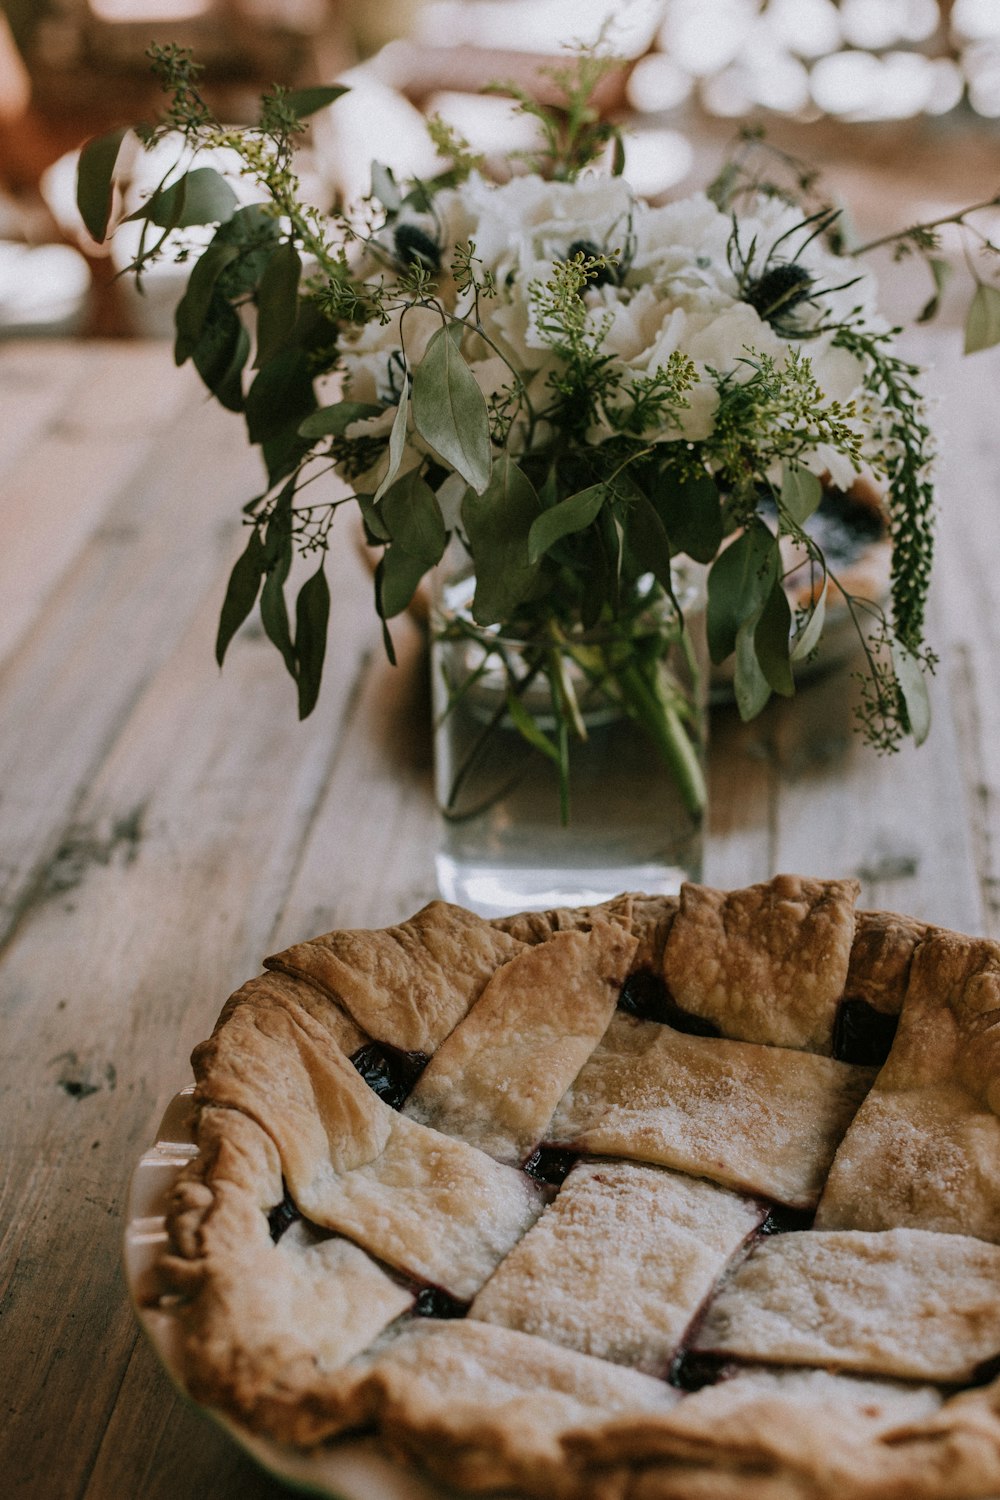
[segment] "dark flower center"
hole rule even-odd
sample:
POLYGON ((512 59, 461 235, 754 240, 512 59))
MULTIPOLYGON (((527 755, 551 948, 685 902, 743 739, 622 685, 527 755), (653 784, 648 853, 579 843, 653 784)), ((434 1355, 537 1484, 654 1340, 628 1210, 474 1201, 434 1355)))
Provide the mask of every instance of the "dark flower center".
POLYGON ((394 228, 393 236, 397 257, 407 265, 418 265, 430 271, 436 271, 440 268, 441 250, 432 237, 416 225, 402 222, 394 228))
POLYGON ((762 275, 749 282, 744 290, 744 298, 757 312, 764 321, 772 322, 783 317, 809 297, 813 284, 813 274, 805 267, 795 262, 773 264, 765 270, 762 275))

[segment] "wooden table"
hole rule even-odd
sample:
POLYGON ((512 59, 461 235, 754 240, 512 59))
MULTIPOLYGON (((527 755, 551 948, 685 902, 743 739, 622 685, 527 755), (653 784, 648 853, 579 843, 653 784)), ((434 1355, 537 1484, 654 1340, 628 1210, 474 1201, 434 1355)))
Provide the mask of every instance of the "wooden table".
MULTIPOLYGON (((400 668, 385 664, 370 602, 370 583, 347 537, 334 571, 330 662, 318 711, 302 726, 295 721, 293 687, 260 632, 240 636, 220 677, 212 657, 216 614, 239 541, 238 509, 259 482, 238 421, 207 404, 189 371, 174 371, 167 346, 38 344, 0 347, 0 899, 2 903, 2 1164, 0 1298, 3 1386, 0 1463, 4 1494, 48 1500, 223 1500, 284 1494, 174 1393, 135 1328, 118 1261, 127 1178, 225 998, 275 948, 333 926, 381 924, 410 913, 433 894, 427 695, 422 644, 415 627, 397 627, 400 668)), ((737 886, 781 870, 861 877, 864 904, 892 907, 958 929, 1000 937, 1000 443, 995 412, 1000 351, 961 361, 956 332, 945 330, 919 347, 941 361, 931 383, 940 400, 942 529, 932 628, 940 659, 929 744, 882 761, 851 735, 851 679, 839 671, 748 727, 724 710, 713 723, 708 881, 737 886)))

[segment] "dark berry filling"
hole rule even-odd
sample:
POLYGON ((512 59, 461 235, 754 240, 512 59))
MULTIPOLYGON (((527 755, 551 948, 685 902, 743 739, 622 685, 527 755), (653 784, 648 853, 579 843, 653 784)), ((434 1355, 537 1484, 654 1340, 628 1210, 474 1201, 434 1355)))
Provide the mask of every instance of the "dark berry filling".
POLYGON ((725 1356, 682 1349, 672 1362, 667 1378, 669 1384, 687 1393, 692 1393, 731 1377, 738 1367, 725 1356))
POLYGON ((641 969, 630 975, 623 986, 619 999, 619 1007, 637 1018, 669 1025, 677 1030, 691 1035, 717 1037, 722 1036, 719 1028, 710 1020, 682 1009, 672 997, 663 979, 649 969, 641 969))
POLYGON ((287 1186, 283 1184, 284 1192, 282 1201, 268 1211, 268 1226, 272 1241, 277 1244, 287 1229, 294 1223, 302 1217, 288 1191, 287 1186))
POLYGON ((386 1103, 395 1109, 401 1108, 429 1059, 424 1053, 401 1051, 384 1043, 372 1042, 365 1045, 352 1055, 351 1061, 369 1087, 386 1103))
POLYGON ((771 1236, 785 1233, 806 1231, 812 1227, 815 1215, 813 1210, 803 1210, 775 1203, 770 1208, 757 1233, 762 1236, 771 1236))
POLYGON ((413 1310, 416 1316, 439 1319, 454 1319, 466 1317, 470 1303, 455 1298, 439 1287, 425 1286, 418 1292, 413 1310))
POLYGON ((833 1054, 836 1059, 855 1064, 881 1066, 887 1058, 898 1027, 898 1016, 885 1014, 876 1010, 863 999, 844 999, 839 1007, 834 1027, 833 1054))
POLYGON ((569 1149, 542 1145, 534 1151, 522 1164, 522 1170, 537 1181, 552 1186, 560 1186, 579 1158, 579 1153, 569 1149))

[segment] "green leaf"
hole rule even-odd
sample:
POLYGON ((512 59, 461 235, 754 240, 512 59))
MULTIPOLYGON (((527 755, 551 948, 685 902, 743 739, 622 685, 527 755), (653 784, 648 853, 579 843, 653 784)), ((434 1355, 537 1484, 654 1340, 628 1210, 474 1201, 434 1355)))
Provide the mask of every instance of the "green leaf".
POLYGON ((261 620, 266 634, 282 655, 286 668, 293 679, 297 679, 297 659, 291 636, 284 594, 284 586, 291 568, 292 556, 291 512, 295 486, 291 480, 282 490, 267 526, 265 541, 268 572, 261 592, 260 607, 261 620))
POLYGON ((291 91, 284 96, 284 102, 300 119, 304 119, 335 101, 350 90, 344 85, 329 85, 327 86, 314 86, 291 91))
POLYGON ((383 557, 379 582, 379 611, 384 619, 391 618, 408 607, 425 573, 439 562, 448 540, 436 495, 415 468, 402 475, 385 495, 376 512, 393 539, 383 557))
POLYGON ((256 526, 251 532, 247 546, 233 567, 221 611, 216 644, 216 660, 221 668, 228 647, 233 637, 250 613, 255 603, 267 565, 265 548, 256 526))
POLYGON ((374 160, 371 165, 371 196, 377 199, 391 215, 399 212, 403 201, 402 195, 391 168, 374 160))
POLYGON ((926 263, 931 273, 934 285, 934 292, 920 312, 916 321, 921 324, 932 320, 938 312, 944 288, 951 273, 951 264, 946 260, 935 257, 927 257, 926 263))
POLYGON ((377 542, 389 543, 392 539, 380 509, 375 506, 371 496, 359 495, 357 498, 364 525, 369 536, 377 542))
POLYGON ((239 252, 238 257, 224 272, 220 280, 220 289, 228 299, 240 298, 255 291, 280 236, 280 226, 263 204, 250 204, 238 210, 216 230, 211 243, 233 245, 239 252))
POLYGON ((807 659, 818 645, 821 638, 825 619, 827 595, 825 574, 820 589, 809 616, 795 637, 791 653, 791 661, 798 662, 807 659))
POLYGON ((299 432, 303 437, 314 438, 330 435, 342 436, 350 425, 355 422, 380 415, 384 408, 376 404, 348 401, 344 401, 319 409, 308 417, 300 424, 299 432))
POLYGON ((231 218, 238 204, 237 195, 224 177, 211 167, 194 168, 168 186, 157 191, 138 209, 128 216, 125 223, 144 219, 166 230, 224 222, 231 218))
POLYGON ((534 563, 552 547, 562 537, 582 530, 591 524, 600 511, 609 493, 607 486, 601 482, 569 497, 550 508, 541 512, 531 526, 528 539, 529 562, 534 563))
POLYGON ((302 421, 317 407, 310 364, 303 352, 296 348, 287 348, 281 351, 259 370, 246 395, 246 416, 250 443, 257 444, 280 435, 291 425, 297 433, 302 421))
POLYGON ((508 687, 507 694, 507 710, 514 727, 530 745, 558 765, 561 759, 560 751, 557 745, 546 736, 512 688, 508 687))
POLYGON ((780 499, 782 508, 794 523, 801 527, 820 505, 823 491, 819 478, 806 468, 786 461, 783 465, 780 499))
POLYGON ((423 358, 414 370, 412 389, 414 423, 417 430, 443 460, 463 476, 477 493, 482 494, 490 482, 491 466, 490 428, 485 398, 447 328, 443 327, 431 338, 423 358))
POLYGON ((481 495, 471 488, 463 502, 462 517, 476 569, 477 580, 472 612, 476 623, 488 625, 507 621, 521 602, 529 596, 539 576, 540 564, 529 561, 528 538, 532 524, 539 513, 538 497, 530 482, 506 451, 494 465, 489 484, 481 495))
POLYGON ((740 626, 735 640, 735 662, 734 693, 741 718, 744 722, 751 720, 764 708, 771 694, 771 688, 759 664, 754 643, 755 619, 750 619, 740 626))
POLYGON ((754 629, 753 640, 756 656, 763 675, 771 689, 785 697, 794 695, 794 682, 790 662, 791 608, 780 578, 776 578, 754 629))
POLYGON ((891 644, 891 654, 897 680, 905 705, 910 728, 915 744, 919 746, 926 740, 931 726, 931 709, 926 676, 918 658, 895 638, 891 644))
POLYGON ((176 340, 175 345, 175 361, 179 366, 192 356, 202 334, 219 278, 226 269, 240 255, 237 246, 214 242, 203 251, 192 269, 185 292, 175 311, 176 340))
POLYGON ((249 337, 238 315, 217 289, 210 300, 208 312, 198 341, 192 353, 193 362, 202 380, 222 406, 233 411, 243 410, 242 372, 250 353, 249 337))
POLYGON ((373 498, 376 504, 380 501, 392 485, 399 471, 406 445, 409 407, 409 397, 407 383, 404 375, 400 397, 390 432, 388 447, 388 463, 386 471, 376 490, 373 498))
POLYGON ((714 480, 705 472, 681 479, 667 470, 650 498, 660 517, 676 552, 684 553, 697 562, 709 563, 716 557, 723 539, 723 524, 720 495, 714 480))
POLYGON ((968 354, 992 347, 1000 342, 1000 289, 980 282, 970 305, 965 324, 964 352, 968 354))
POLYGON ((386 549, 380 564, 378 575, 378 611, 383 620, 390 619, 407 609, 427 569, 427 565, 395 544, 386 549))
POLYGON ((385 495, 380 507, 381 515, 391 535, 394 547, 400 547, 423 564, 425 570, 436 565, 443 554, 447 540, 447 536, 436 495, 420 474, 419 469, 412 469, 402 476, 385 495))
POLYGON ((671 550, 670 541, 658 512, 646 496, 637 490, 630 504, 625 519, 626 542, 634 575, 638 576, 645 572, 651 572, 668 594, 672 594, 671 550))
POLYGON ((77 172, 76 202, 87 231, 96 242, 103 242, 106 236, 113 203, 114 171, 127 128, 120 128, 101 136, 90 139, 81 150, 77 172))
POLYGON ((298 710, 300 720, 309 716, 315 706, 320 688, 326 645, 330 603, 330 593, 322 562, 316 572, 302 585, 296 602, 296 621, 295 652, 297 660, 298 710))
POLYGON ((708 575, 707 631, 711 660, 718 665, 735 650, 738 631, 745 622, 756 619, 769 595, 779 570, 779 556, 777 540, 764 523, 755 517, 746 528, 717 558, 708 575))
POLYGON ((255 369, 265 365, 289 343, 294 329, 298 308, 298 289, 301 273, 301 259, 294 245, 287 241, 279 244, 268 261, 260 281, 257 293, 257 351, 255 369))

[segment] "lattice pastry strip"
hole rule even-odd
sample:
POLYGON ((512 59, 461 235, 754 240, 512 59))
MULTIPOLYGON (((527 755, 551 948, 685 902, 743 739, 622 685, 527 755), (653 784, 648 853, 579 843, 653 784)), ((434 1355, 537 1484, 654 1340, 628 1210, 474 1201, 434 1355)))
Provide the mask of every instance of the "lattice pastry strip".
POLYGON ((837 1147, 874 1078, 875 1071, 804 1052, 683 1034, 671 1027, 618 1014, 563 1099, 548 1130, 548 1140, 580 1151, 660 1163, 799 1208, 815 1208, 837 1147))
POLYGON ((765 1220, 766 1207, 709 1183, 653 1167, 617 1162, 578 1163, 570 1172, 554 1203, 509 1255, 473 1301, 468 1316, 520 1330, 607 1360, 665 1377, 690 1322, 713 1289, 724 1267, 765 1220))

